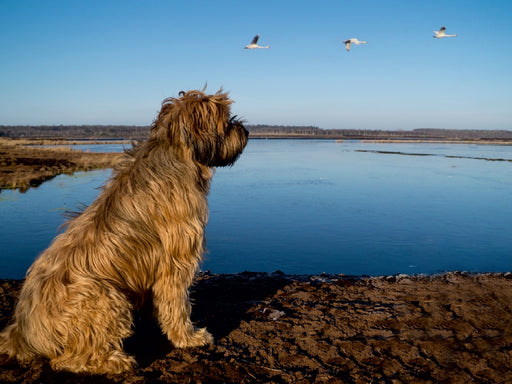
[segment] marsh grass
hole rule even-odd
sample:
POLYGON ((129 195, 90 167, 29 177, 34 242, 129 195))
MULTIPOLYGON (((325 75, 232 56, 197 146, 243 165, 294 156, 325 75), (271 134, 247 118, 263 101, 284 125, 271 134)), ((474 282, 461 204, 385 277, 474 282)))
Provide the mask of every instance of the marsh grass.
POLYGON ((4 138, 0 138, 0 142, 1 141, 11 142, 7 145, 19 145, 42 146, 61 146, 73 148, 69 146, 78 145, 84 145, 107 144, 128 144, 132 141, 123 139, 115 140, 96 140, 92 139, 88 140, 81 140, 59 139, 26 139, 18 138, 14 139, 4 138))
MULTIPOLYGON (((18 189, 23 192, 32 187, 37 187, 42 183, 60 174, 71 174, 77 171, 85 171, 96 169, 113 167, 121 157, 122 153, 98 153, 72 149, 72 143, 66 140, 42 140, 10 139, 0 138, 0 189, 18 189), (61 142, 67 144, 55 146, 55 142, 61 142), (39 145, 52 145, 50 147, 39 145)), ((81 140, 79 144, 85 144, 81 140)))

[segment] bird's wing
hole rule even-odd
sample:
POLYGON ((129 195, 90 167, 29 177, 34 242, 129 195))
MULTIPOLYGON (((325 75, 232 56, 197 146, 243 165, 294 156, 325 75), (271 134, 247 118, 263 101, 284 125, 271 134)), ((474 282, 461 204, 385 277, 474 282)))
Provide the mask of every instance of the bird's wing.
POLYGON ((345 41, 344 42, 345 46, 348 52, 349 49, 350 50, 351 41, 350 39, 345 41))
POLYGON ((444 26, 442 26, 439 31, 440 32, 445 32, 446 31, 446 27, 444 26))
POLYGON ((257 34, 253 39, 251 42, 251 44, 257 44, 257 42, 259 38, 259 34, 257 34))

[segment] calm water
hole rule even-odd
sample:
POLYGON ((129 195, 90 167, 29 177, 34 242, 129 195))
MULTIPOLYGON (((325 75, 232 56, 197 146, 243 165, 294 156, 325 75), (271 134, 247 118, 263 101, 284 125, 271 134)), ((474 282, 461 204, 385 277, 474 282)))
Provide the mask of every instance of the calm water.
MULTIPOLYGON (((114 152, 122 152, 126 149, 131 148, 131 144, 120 143, 116 144, 96 144, 92 145, 88 144, 79 144, 66 146, 68 147, 77 150, 93 152, 105 153, 114 152)), ((63 147, 60 145, 46 145, 43 147, 58 147, 56 148, 63 147)))
MULTIPOLYGON (((209 251, 202 269, 218 273, 282 270, 287 273, 334 273, 378 275, 400 273, 435 273, 449 270, 486 271, 512 271, 512 147, 456 144, 375 144, 355 142, 264 140, 251 140, 240 160, 232 168, 218 169, 214 177, 209 198, 210 220, 207 229, 207 246, 209 251)), ((65 220, 63 213, 77 210, 94 200, 111 171, 103 170, 69 176, 63 175, 23 194, 4 190, 0 195, 0 278, 21 278, 37 254, 47 246, 65 220)))

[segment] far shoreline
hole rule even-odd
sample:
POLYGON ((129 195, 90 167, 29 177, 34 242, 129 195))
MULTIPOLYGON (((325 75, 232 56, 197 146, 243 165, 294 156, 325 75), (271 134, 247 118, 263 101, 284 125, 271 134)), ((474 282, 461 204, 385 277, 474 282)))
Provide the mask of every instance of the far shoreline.
MULTIPOLYGON (((418 128, 407 130, 355 129, 323 129, 316 126, 282 125, 256 124, 244 124, 249 133, 251 138, 274 139, 305 139, 350 140, 376 140, 405 141, 418 140, 422 142, 435 142, 439 141, 458 142, 464 141, 475 142, 505 143, 512 144, 512 130, 464 129, 429 128, 418 128)), ((143 140, 149 136, 151 126, 121 125, 21 125, 0 125, 0 136, 5 138, 70 139, 82 140, 86 139, 102 141, 106 139, 143 140)))
POLYGON ((248 136, 250 140, 309 140, 313 141, 317 140, 326 141, 333 141, 337 143, 350 142, 375 143, 384 144, 388 143, 393 144, 409 144, 413 143, 430 144, 468 144, 491 145, 502 145, 507 146, 512 145, 512 140, 481 140, 453 139, 383 139, 350 138, 339 139, 327 137, 321 137, 310 135, 252 135, 248 136))

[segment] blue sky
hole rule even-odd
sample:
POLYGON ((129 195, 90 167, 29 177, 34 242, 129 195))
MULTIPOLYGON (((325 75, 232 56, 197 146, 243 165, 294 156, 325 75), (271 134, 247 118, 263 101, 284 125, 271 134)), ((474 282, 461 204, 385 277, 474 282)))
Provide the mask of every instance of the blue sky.
POLYGON ((210 93, 223 86, 235 101, 232 111, 245 119, 248 124, 314 125, 323 128, 358 129, 410 129, 426 127, 460 129, 512 129, 512 0, 421 1, 351 0, 323 1, 192 1, 0 0, 0 125, 35 124, 151 124, 164 98, 177 95, 180 90, 201 89, 207 82, 210 93), (243 50, 257 32, 261 35, 259 44, 272 46, 267 50, 243 50), (433 40, 433 32, 443 25, 458 37, 433 40), (352 36, 367 41, 366 45, 355 46, 347 53, 342 42, 352 36))

